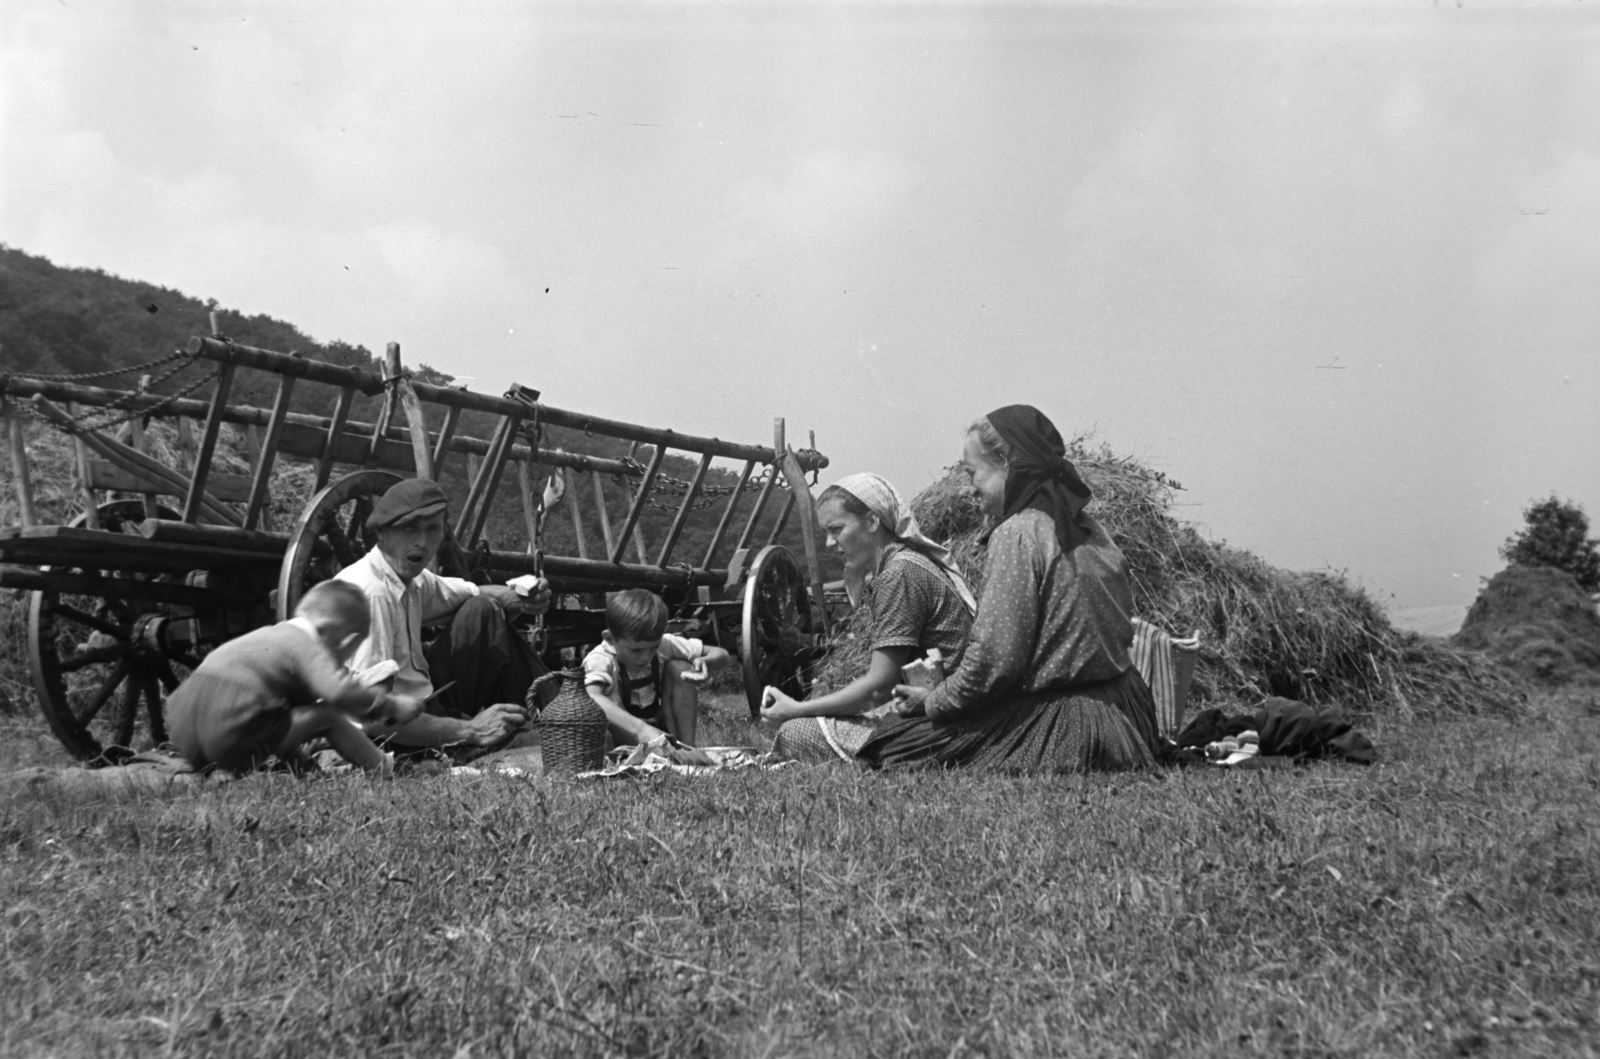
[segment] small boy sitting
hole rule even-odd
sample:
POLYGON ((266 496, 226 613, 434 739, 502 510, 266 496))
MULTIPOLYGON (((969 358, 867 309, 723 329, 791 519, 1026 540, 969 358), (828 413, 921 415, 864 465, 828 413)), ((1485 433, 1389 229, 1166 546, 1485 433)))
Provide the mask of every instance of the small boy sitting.
POLYGON ((368 772, 391 771, 393 761, 365 734, 363 721, 379 730, 391 730, 421 713, 422 701, 357 684, 343 666, 369 633, 370 617, 366 596, 353 584, 329 580, 308 590, 290 620, 250 632, 215 648, 173 694, 168 705, 173 740, 185 758, 197 768, 218 767, 240 772, 259 765, 269 756, 288 758, 307 740, 325 736, 336 752, 368 772))
POLYGON ((729 652, 696 639, 665 633, 669 609, 658 595, 642 588, 608 594, 606 604, 606 627, 602 642, 584 657, 585 685, 590 697, 604 710, 616 745, 650 743, 665 732, 683 744, 694 746, 698 715, 698 685, 704 682, 710 670, 728 664, 729 652))

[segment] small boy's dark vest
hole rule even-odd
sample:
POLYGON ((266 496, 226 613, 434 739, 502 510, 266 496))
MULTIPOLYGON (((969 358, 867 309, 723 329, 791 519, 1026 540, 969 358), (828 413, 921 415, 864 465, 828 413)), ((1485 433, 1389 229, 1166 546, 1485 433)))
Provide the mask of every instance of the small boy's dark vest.
POLYGON ((659 655, 652 658, 649 676, 632 679, 621 659, 617 659, 617 687, 620 704, 629 714, 651 723, 657 723, 662 719, 663 699, 661 684, 661 663, 659 655), (646 707, 635 703, 635 692, 647 687, 655 687, 654 702, 646 707))

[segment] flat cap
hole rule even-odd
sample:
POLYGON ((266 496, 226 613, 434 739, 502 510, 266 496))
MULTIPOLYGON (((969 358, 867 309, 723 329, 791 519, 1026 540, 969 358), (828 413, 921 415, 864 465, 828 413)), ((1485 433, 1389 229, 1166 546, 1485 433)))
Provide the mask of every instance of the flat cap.
POLYGON ((367 528, 373 531, 446 511, 448 503, 446 495, 440 486, 432 480, 421 478, 411 478, 392 486, 377 502, 366 522, 367 528))

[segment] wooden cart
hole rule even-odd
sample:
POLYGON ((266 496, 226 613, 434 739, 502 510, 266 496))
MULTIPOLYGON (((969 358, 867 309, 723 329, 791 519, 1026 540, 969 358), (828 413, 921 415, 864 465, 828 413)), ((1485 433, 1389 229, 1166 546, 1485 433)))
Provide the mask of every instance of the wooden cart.
POLYGON ((440 571, 491 584, 530 572, 548 577, 558 602, 528 633, 552 665, 600 639, 600 592, 644 586, 663 593, 680 625, 738 651, 752 716, 767 683, 801 694, 829 627, 807 476, 828 464, 821 454, 787 445, 781 418, 771 448, 610 420, 542 404, 538 392, 519 386, 499 397, 412 379, 391 344, 382 373, 251 347, 217 334, 192 339, 167 373, 215 365, 212 372, 175 393, 103 389, 81 379, 0 374, 22 524, 0 530, 0 587, 29 591, 28 652, 40 710, 64 746, 79 759, 112 764, 166 737, 162 702, 208 650, 230 638, 288 615, 306 588, 354 561, 373 545, 363 525, 374 500, 403 476, 437 476, 453 452, 467 455, 466 491, 439 559, 440 571), (75 438, 82 511, 64 524, 39 525, 20 423, 24 415, 45 421, 75 438), (562 476, 579 555, 547 554, 535 464, 562 476), (265 525, 273 478, 288 460, 314 468, 311 496, 291 526, 265 525), (484 536, 492 500, 508 487, 520 490, 528 546, 518 550, 492 548, 484 536), (139 433, 153 419, 174 419, 191 452, 185 466, 169 466, 142 451, 139 433), (223 424, 245 428, 252 471, 233 477, 213 468, 223 424), (271 372, 277 391, 270 409, 228 402, 239 369, 271 372), (643 511, 664 496, 681 498, 660 546, 650 555, 637 531, 643 511), (708 548, 693 557, 675 554, 692 511, 721 506, 708 548), (627 454, 574 451, 551 442, 553 433, 628 443, 627 454), (627 483, 630 501, 619 523, 608 513, 601 481, 608 475, 627 483), (310 385, 327 389, 326 416, 291 411, 291 400, 310 385), (698 457, 689 480, 671 479, 662 469, 669 451, 698 457), (737 463, 737 485, 714 485, 708 478, 715 458, 737 463), (585 506, 602 528, 606 554, 587 554, 585 506), (803 542, 801 558, 777 542, 796 511, 803 542), (351 418, 359 394, 378 399, 373 423, 351 418), (780 514, 758 540, 757 528, 775 493, 784 493, 780 514), (457 431, 463 414, 494 425, 485 438, 457 431), (210 386, 207 400, 187 395, 210 386), (126 497, 102 501, 106 489, 126 497))

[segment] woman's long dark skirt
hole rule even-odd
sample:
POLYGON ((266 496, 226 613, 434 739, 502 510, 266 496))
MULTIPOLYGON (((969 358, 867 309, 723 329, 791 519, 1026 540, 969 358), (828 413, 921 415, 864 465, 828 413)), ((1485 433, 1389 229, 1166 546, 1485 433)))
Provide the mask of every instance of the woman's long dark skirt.
POLYGON ((1029 694, 972 717, 959 716, 948 721, 918 716, 886 726, 858 751, 857 757, 872 766, 889 768, 919 765, 969 768, 1008 773, 1072 773, 1153 768, 1156 762, 1157 732, 1155 707, 1149 687, 1137 670, 1133 669, 1107 682, 1029 694))

